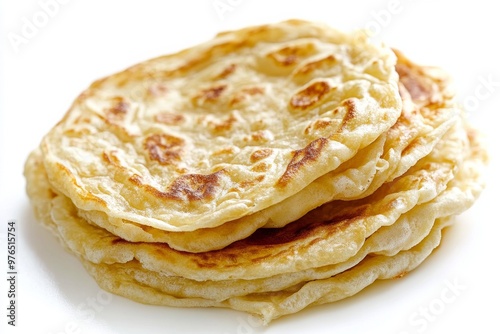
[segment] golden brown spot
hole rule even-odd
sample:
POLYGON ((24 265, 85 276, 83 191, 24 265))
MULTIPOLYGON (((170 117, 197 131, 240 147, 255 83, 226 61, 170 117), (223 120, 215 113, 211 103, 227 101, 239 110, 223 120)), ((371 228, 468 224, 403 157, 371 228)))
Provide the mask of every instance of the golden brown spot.
POLYGON ((115 123, 123 120, 126 115, 130 110, 130 103, 126 102, 124 98, 122 97, 114 97, 112 100, 112 106, 109 108, 105 110, 105 116, 107 121, 111 123, 115 123))
POLYGON ((305 168, 308 164, 317 160, 320 155, 323 148, 328 144, 328 140, 322 137, 317 139, 313 141, 304 148, 293 152, 293 157, 288 165, 286 170, 280 178, 277 183, 278 186, 283 187, 287 185, 296 175, 301 169, 305 168))
POLYGON ((228 147, 219 150, 212 153, 212 156, 229 155, 233 154, 235 153, 235 149, 232 147, 228 147))
POLYGON ((91 131, 87 128, 73 129, 75 128, 70 128, 66 130, 64 130, 64 135, 70 137, 76 137, 86 135, 91 133, 91 131))
POLYGON ((342 102, 342 105, 346 107, 347 110, 343 118, 342 123, 340 127, 340 131, 345 131, 350 122, 352 120, 356 117, 357 113, 356 101, 353 99, 347 99, 342 102))
POLYGON ((332 123, 331 121, 323 119, 319 119, 315 121, 308 125, 304 132, 306 133, 304 134, 310 134, 314 132, 315 131, 328 128, 332 123))
POLYGON ((208 175, 198 174, 186 174, 179 177, 171 184, 165 192, 161 191, 154 187, 148 184, 144 184, 141 177, 136 174, 132 175, 129 179, 131 183, 147 192, 156 198, 161 199, 183 201, 196 201, 213 199, 220 188, 219 186, 221 177, 221 175, 225 172, 222 170, 208 175))
POLYGON ((229 105, 232 107, 237 104, 245 100, 245 96, 241 94, 238 93, 230 100, 229 105))
POLYGON ((253 163, 254 163, 267 157, 271 155, 272 153, 272 149, 266 148, 262 149, 260 149, 253 152, 250 157, 250 162, 253 163))
POLYGON ((295 75, 305 75, 315 70, 319 70, 326 69, 330 68, 337 63, 337 59, 332 55, 329 55, 328 57, 315 61, 310 62, 301 67, 297 69, 295 75))
POLYGON ((431 88, 423 84, 419 78, 418 74, 413 73, 411 68, 403 64, 396 64, 396 70, 399 75, 399 79, 411 96, 413 100, 421 100, 428 101, 432 99, 433 93, 431 88))
POLYGON ((267 56, 271 59, 278 65, 284 66, 286 67, 297 64, 299 62, 305 57, 310 55, 315 52, 315 48, 314 44, 310 43, 305 44, 296 46, 291 46, 285 47, 277 51, 269 53, 267 56))
POLYGON ((172 198, 178 200, 184 200, 195 201, 211 199, 215 196, 219 188, 220 176, 223 172, 223 170, 207 175, 197 174, 192 174, 182 175, 173 182, 165 194, 168 198, 172 198))
POLYGON ((223 70, 220 74, 216 76, 216 79, 223 79, 230 75, 231 74, 236 70, 236 64, 231 64, 223 70))
POLYGON ((248 96, 252 96, 259 95, 264 93, 264 89, 260 87, 248 87, 250 88, 245 88, 240 91, 236 93, 229 103, 232 106, 241 102, 246 99, 247 99, 248 96))
POLYGON ((84 123, 86 124, 90 124, 91 122, 90 117, 89 119, 88 115, 81 115, 78 117, 76 117, 74 122, 72 123, 75 124, 80 124, 84 123))
POLYGON ((155 97, 162 96, 167 95, 165 94, 169 91, 168 90, 167 86, 161 83, 154 83, 149 87, 148 92, 150 95, 155 97))
POLYGON ((255 165, 251 168, 252 171, 257 172, 265 172, 269 169, 270 165, 266 163, 262 162, 255 165))
POLYGON ((249 87, 241 90, 241 92, 242 92, 248 95, 255 95, 262 94, 264 93, 264 89, 261 87, 249 87))
POLYGON ((122 115, 127 113, 130 107, 130 104, 121 99, 122 98, 118 99, 116 104, 111 108, 108 110, 113 114, 118 115, 122 115))
POLYGON ((270 136, 269 132, 263 131, 256 131, 249 135, 244 137, 243 141, 249 144, 261 144, 269 141, 270 137, 270 136))
POLYGON ((291 108, 295 109, 299 109, 303 110, 312 107, 320 101, 329 91, 333 89, 328 83, 323 81, 319 81, 312 84, 306 88, 292 96, 289 104, 291 108))
POLYGON ((81 186, 76 179, 74 175, 67 167, 62 164, 57 162, 56 167, 60 173, 57 174, 65 174, 66 177, 70 178, 71 183, 73 188, 77 190, 79 194, 79 198, 85 201, 92 201, 98 203, 100 206, 107 207, 107 202, 100 198, 94 195, 81 186))
POLYGON ((118 159, 114 153, 115 152, 110 152, 108 155, 106 152, 102 152, 102 157, 105 163, 107 164, 111 164, 115 166, 121 166, 119 159, 118 159))
POLYGON ((195 101, 201 101, 202 103, 207 102, 213 102, 217 101, 227 87, 226 85, 216 85, 218 86, 211 87, 203 90, 195 97, 195 101))
POLYGON ((210 121, 208 123, 209 127, 216 133, 227 131, 231 130, 233 126, 237 121, 237 119, 232 113, 230 116, 220 122, 216 122, 210 121))
POLYGON ((155 116, 155 120, 160 123, 163 123, 169 125, 177 125, 181 123, 185 120, 185 119, 184 115, 178 114, 163 112, 164 113, 160 113, 155 116))
POLYGON ((420 137, 413 140, 402 150, 401 155, 403 157, 404 157, 410 154, 415 150, 422 147, 425 143, 425 139, 424 139, 420 137))
POLYGON ((175 161, 180 160, 180 156, 184 143, 183 139, 165 134, 155 134, 150 136, 145 140, 144 145, 144 149, 148 151, 150 159, 158 161, 160 164, 165 165, 171 164, 175 161))
POLYGON ((408 272, 406 271, 402 271, 401 273, 393 277, 393 279, 398 279, 402 278, 407 275, 408 272))
POLYGON ((240 185, 242 188, 246 188, 253 187, 257 185, 263 181, 265 177, 264 175, 259 175, 254 179, 250 180, 246 180, 240 183, 240 185))

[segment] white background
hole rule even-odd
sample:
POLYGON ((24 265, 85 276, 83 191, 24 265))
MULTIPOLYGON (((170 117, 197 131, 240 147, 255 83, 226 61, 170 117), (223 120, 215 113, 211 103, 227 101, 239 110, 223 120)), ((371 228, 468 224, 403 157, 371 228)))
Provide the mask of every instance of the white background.
POLYGON ((500 76, 498 38, 500 17, 495 7, 486 1, 415 0, 403 2, 386 0, 368 1, 265 1, 261 0, 125 1, 67 0, 52 8, 51 17, 43 13, 43 3, 56 1, 42 0, 1 1, 0 10, 1 33, 0 102, 0 241, 0 333, 352 333, 382 333, 386 334, 474 332, 500 333, 498 321, 500 294, 497 271, 499 226, 497 191, 499 185, 499 134, 497 113, 500 100, 500 76), (29 151, 38 145, 40 139, 62 116, 74 98, 93 81, 141 61, 204 41, 220 31, 255 24, 279 21, 290 17, 322 21, 343 30, 367 27, 376 32, 376 38, 402 50, 411 58, 421 63, 442 66, 453 76, 460 102, 465 104, 470 121, 485 133, 490 143, 491 164, 487 174, 488 186, 475 206, 456 220, 456 225, 447 230, 443 244, 422 266, 402 279, 377 283, 354 297, 334 304, 312 308, 274 322, 267 328, 258 327, 243 313, 221 309, 180 309, 143 305, 103 293, 74 257, 64 252, 53 237, 35 222, 24 191, 23 164, 29 151), (7 326, 6 233, 8 219, 17 220, 18 302, 16 327, 7 326), (443 302, 442 292, 454 297, 453 301, 443 302), (458 286, 454 294, 446 291, 450 284, 458 286), (40 25, 30 31, 27 21, 40 25))

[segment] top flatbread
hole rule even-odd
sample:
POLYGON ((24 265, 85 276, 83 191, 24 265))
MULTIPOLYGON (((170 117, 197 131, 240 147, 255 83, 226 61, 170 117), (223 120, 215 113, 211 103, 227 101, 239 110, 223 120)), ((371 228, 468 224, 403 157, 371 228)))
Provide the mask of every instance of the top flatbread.
POLYGON ((398 77, 395 69, 396 57, 388 47, 371 44, 363 33, 344 34, 322 25, 294 20, 219 34, 211 41, 175 54, 151 60, 96 82, 77 99, 66 115, 42 141, 44 164, 52 187, 68 196, 79 209, 101 211, 111 218, 121 219, 167 231, 190 231, 217 226, 264 209, 295 194, 319 177, 334 170, 384 133, 395 123, 401 112, 401 99, 398 93, 398 77))
POLYGON ((357 152, 355 156, 334 170, 320 177, 295 194, 276 204, 257 212, 223 224, 213 228, 203 228, 187 232, 171 232, 145 226, 121 219, 110 218, 101 211, 91 211, 79 210, 79 215, 88 221, 97 225, 126 240, 136 242, 164 242, 174 249, 192 252, 202 252, 222 248, 236 241, 247 237, 260 227, 281 227, 298 219, 311 210, 327 202, 334 200, 349 200, 362 198, 371 194, 385 182, 390 181, 401 175, 423 157, 430 153, 436 144, 458 119, 459 111, 453 101, 453 94, 447 91, 447 76, 441 72, 436 72, 435 68, 420 66, 410 61, 398 51, 397 71, 399 75, 401 96, 403 103, 403 109, 396 123, 384 134, 368 146, 357 152))

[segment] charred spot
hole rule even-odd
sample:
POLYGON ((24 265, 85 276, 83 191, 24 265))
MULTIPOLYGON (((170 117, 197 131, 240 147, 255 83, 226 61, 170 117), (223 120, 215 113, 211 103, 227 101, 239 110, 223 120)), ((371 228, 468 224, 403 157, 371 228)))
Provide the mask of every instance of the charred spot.
POLYGON ((280 178, 277 183, 277 185, 283 187, 287 185, 294 177, 300 170, 304 168, 310 163, 317 160, 320 155, 322 150, 328 143, 328 139, 322 137, 315 140, 310 143, 304 148, 293 152, 293 156, 287 167, 285 172, 280 178))
POLYGON ((155 134, 146 138, 144 144, 144 148, 149 154, 150 159, 158 162, 163 165, 171 164, 176 161, 180 160, 180 156, 184 145, 184 141, 183 139, 165 134, 155 134))
POLYGON ((322 81, 318 81, 310 85, 306 88, 292 96, 292 97, 289 103, 291 108, 295 109, 299 109, 303 110, 312 107, 320 101, 332 88, 327 82, 322 81))

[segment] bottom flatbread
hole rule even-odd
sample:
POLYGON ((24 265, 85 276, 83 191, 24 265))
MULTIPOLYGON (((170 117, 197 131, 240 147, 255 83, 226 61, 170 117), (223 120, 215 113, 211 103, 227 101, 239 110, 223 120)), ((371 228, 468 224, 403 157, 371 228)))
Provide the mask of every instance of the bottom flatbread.
POLYGON ((153 287, 140 283, 131 276, 118 274, 112 267, 102 264, 96 264, 83 260, 84 266, 99 284, 101 288, 118 295, 147 304, 164 305, 180 307, 224 307, 246 312, 257 315, 265 325, 272 320, 286 315, 295 313, 309 306, 334 302, 352 296, 379 279, 389 279, 402 276, 415 268, 427 258, 440 243, 443 228, 449 224, 450 219, 439 219, 428 236, 423 239, 418 245, 406 251, 402 251, 393 256, 375 255, 368 256, 353 268, 329 278, 311 281, 291 287, 281 291, 257 293, 236 297, 232 297, 222 301, 199 298, 187 298, 175 297, 153 287))

